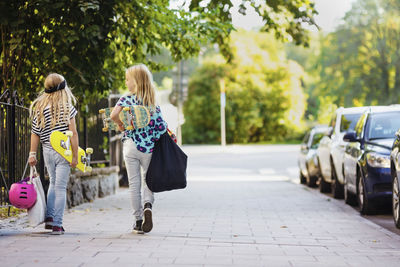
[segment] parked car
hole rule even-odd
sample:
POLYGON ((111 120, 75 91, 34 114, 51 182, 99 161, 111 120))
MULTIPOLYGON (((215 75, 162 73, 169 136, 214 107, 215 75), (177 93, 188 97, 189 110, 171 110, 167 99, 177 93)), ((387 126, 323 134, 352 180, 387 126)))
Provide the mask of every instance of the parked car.
POLYGON ((317 126, 311 129, 305 136, 301 145, 300 152, 298 159, 298 164, 300 171, 300 184, 306 184, 311 187, 315 186, 319 176, 320 176, 320 172, 318 166, 317 154, 316 153, 319 143, 319 142, 326 132, 329 127, 321 125, 322 126, 317 126))
POLYGON ((347 132, 343 138, 350 143, 346 146, 344 161, 344 177, 345 181, 344 192, 346 204, 354 204, 357 200, 361 214, 372 214, 376 212, 376 208, 378 203, 383 200, 390 200, 392 196, 392 180, 390 166, 390 155, 396 132, 400 127, 400 106, 390 106, 380 107, 369 107, 365 113, 361 116, 354 130, 347 132))
POLYGON ((399 181, 400 173, 400 131, 399 129, 396 133, 396 138, 393 144, 391 154, 390 161, 391 159, 391 166, 392 188, 392 204, 393 218, 395 223, 395 227, 400 228, 400 208, 399 204, 400 196, 400 185, 399 181))
POLYGON ((343 160, 346 143, 343 139, 344 134, 349 130, 353 130, 358 120, 367 107, 362 107, 344 108, 342 107, 337 109, 330 123, 330 130, 327 135, 322 138, 317 151, 319 166, 321 173, 321 177, 319 181, 319 187, 321 192, 332 192, 334 198, 344 198, 344 193, 343 188, 344 183, 343 174, 343 160))

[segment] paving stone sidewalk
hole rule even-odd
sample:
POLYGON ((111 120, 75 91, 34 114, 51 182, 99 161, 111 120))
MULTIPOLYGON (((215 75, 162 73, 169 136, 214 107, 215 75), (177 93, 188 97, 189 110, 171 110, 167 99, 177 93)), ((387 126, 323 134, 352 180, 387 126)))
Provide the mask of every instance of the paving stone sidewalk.
POLYGON ((50 236, 42 227, 34 228, 26 227, 23 222, 19 224, 0 224, 0 266, 265 266, 400 266, 400 237, 363 218, 352 208, 306 187, 292 182, 289 177, 273 177, 267 174, 252 175, 253 179, 245 182, 244 174, 231 171, 232 180, 196 173, 190 173, 187 189, 157 194, 154 209, 154 230, 145 235, 136 235, 131 232, 133 222, 131 216, 128 191, 120 188, 118 194, 76 207, 66 212, 64 224, 67 233, 62 236, 50 236))

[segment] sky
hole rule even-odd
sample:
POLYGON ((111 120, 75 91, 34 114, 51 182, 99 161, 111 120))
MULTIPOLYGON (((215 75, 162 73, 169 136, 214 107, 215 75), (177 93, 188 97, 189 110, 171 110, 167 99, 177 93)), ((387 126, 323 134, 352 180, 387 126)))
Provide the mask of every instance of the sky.
MULTIPOLYGON (((314 0, 316 9, 319 13, 319 15, 315 17, 316 23, 320 26, 323 31, 327 31, 329 32, 334 30, 336 26, 340 24, 340 20, 351 7, 352 3, 356 0, 314 0)), ((249 13, 245 16, 240 15, 236 12, 233 12, 233 23, 235 27, 243 28, 249 30, 261 26, 262 22, 260 18, 253 12, 249 10, 249 13)), ((237 7, 241 0, 233 0, 235 7, 237 7)))
MULTIPOLYGON (((316 23, 318 24, 323 31, 329 32, 334 31, 336 26, 340 24, 341 19, 345 14, 349 9, 350 11, 351 5, 357 0, 314 0, 316 9, 319 13, 315 18, 316 23)), ((238 28, 243 28, 249 30, 262 26, 262 21, 260 17, 250 8, 246 16, 243 16, 237 12, 238 6, 242 0, 232 0, 234 7, 232 11, 231 9, 233 20, 233 25, 238 28)), ((183 6, 187 8, 190 1, 184 0, 171 0, 169 5, 173 8, 177 8, 179 6, 183 6)), ((317 31, 316 27, 313 27, 309 30, 317 31)), ((212 0, 204 0, 206 3, 212 0)), ((262 0, 256 0, 259 1, 264 1, 262 0)))

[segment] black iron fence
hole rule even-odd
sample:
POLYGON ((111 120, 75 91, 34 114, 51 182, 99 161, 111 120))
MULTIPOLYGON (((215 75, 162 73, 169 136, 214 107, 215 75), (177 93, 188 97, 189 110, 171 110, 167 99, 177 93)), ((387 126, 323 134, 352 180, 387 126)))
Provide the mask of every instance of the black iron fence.
MULTIPOLYGON (((11 184, 21 179, 25 169, 29 153, 30 145, 30 133, 31 133, 28 108, 24 107, 23 99, 20 99, 16 91, 12 91, 7 89, 0 95, 0 186, 1 190, 0 195, 0 207, 8 204, 8 189, 10 188, 11 184)), ((44 166, 42 158, 39 162, 39 173, 43 174, 44 166)), ((38 158, 40 158, 42 153, 38 153, 38 158)))
POLYGON ((122 151, 121 134, 113 131, 103 132, 103 117, 99 113, 100 109, 108 107, 114 107, 116 103, 121 95, 117 94, 111 94, 106 98, 100 99, 94 103, 90 103, 84 108, 80 108, 81 111, 77 119, 77 125, 79 133, 79 143, 82 148, 91 147, 95 149, 92 158, 92 162, 96 167, 109 166, 119 166, 120 173, 119 174, 120 178, 124 178, 120 181, 120 185, 127 186, 127 177, 126 170, 123 159, 122 151))
POLYGON ((79 135, 79 145, 83 148, 92 147, 94 150, 92 157, 92 164, 100 166, 105 165, 109 165, 108 146, 109 141, 108 136, 103 134, 102 129, 102 120, 98 110, 108 106, 107 99, 99 99, 97 102, 89 104, 83 107, 78 104, 78 110, 80 110, 76 118, 77 124, 77 128, 79 135))
POLYGON ((100 99, 94 103, 90 103, 84 108, 85 112, 81 112, 78 119, 79 136, 82 147, 90 147, 94 148, 93 159, 92 163, 98 167, 105 166, 119 166, 120 172, 120 178, 124 178, 123 181, 120 181, 120 185, 127 185, 126 169, 124 164, 122 152, 121 133, 112 131, 103 132, 103 117, 99 113, 100 109, 108 107, 114 107, 120 96, 119 94, 110 94, 108 98, 100 99))
POLYGON ((122 167, 122 152, 120 139, 120 135, 110 132, 103 132, 103 117, 99 113, 100 108, 113 107, 116 103, 120 95, 112 95, 107 98, 100 99, 94 103, 90 103, 83 108, 79 107, 81 111, 78 115, 77 120, 77 124, 79 135, 79 145, 84 148, 90 147, 94 148, 92 164, 99 166, 108 165, 122 167))

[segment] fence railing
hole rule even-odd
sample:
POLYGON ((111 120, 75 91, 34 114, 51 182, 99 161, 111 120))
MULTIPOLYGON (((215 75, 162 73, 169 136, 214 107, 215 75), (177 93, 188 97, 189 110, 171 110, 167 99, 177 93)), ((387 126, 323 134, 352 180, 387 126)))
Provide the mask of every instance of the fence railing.
MULTIPOLYGON (((120 177, 124 177, 126 181, 126 170, 124 164, 122 152, 121 134, 113 131, 103 132, 103 118, 98 111, 103 108, 108 107, 114 107, 121 95, 117 94, 110 94, 107 98, 103 98, 93 103, 89 103, 83 110, 87 112, 80 112, 77 118, 77 125, 79 133, 79 143, 83 148, 90 147, 94 148, 94 152, 92 156, 92 164, 99 166, 119 166, 120 173, 120 177)), ((125 182, 122 183, 126 186, 125 182)))
MULTIPOLYGON (((12 91, 7 89, 0 95, 0 186, 1 190, 0 195, 0 207, 8 204, 8 190, 13 182, 19 181, 22 178, 28 158, 30 146, 30 133, 31 133, 28 108, 24 107, 23 99, 20 99, 16 91, 12 91)), ((44 168, 43 159, 39 159, 39 173, 44 175, 44 168)), ((41 157, 42 153, 38 153, 38 158, 41 157)))

